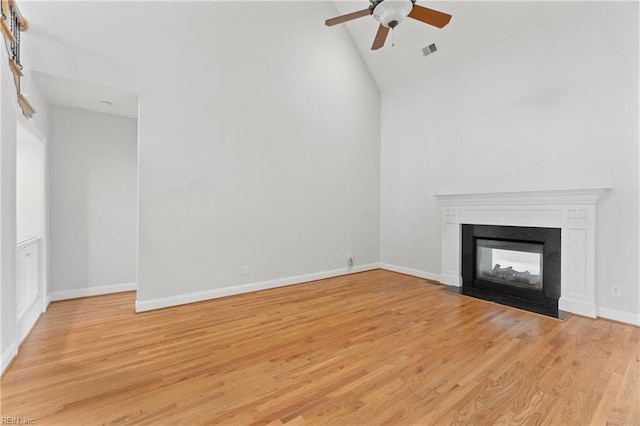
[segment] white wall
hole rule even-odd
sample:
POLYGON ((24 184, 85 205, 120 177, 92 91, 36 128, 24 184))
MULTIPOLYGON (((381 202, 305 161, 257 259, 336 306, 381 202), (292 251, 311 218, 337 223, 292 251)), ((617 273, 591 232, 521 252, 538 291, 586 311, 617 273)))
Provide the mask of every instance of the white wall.
POLYGON ((0 69, 0 214, 0 354, 0 373, 4 370, 15 354, 20 343, 17 339, 16 284, 16 249, 17 227, 16 213, 17 207, 17 122, 20 121, 45 141, 48 133, 48 105, 41 95, 38 88, 27 83, 29 76, 28 62, 24 60, 23 92, 36 110, 36 115, 27 121, 18 107, 13 77, 8 67, 8 58, 5 49, 0 49, 1 54, 0 69))
POLYGON ((23 8, 32 26, 55 32, 55 37, 38 38, 37 70, 124 89, 140 95, 139 130, 139 176, 140 196, 138 301, 145 301, 237 286, 243 284, 337 270, 346 271, 346 253, 356 252, 356 266, 379 261, 379 92, 345 28, 326 28, 323 20, 338 13, 330 2, 193 2, 180 4, 159 2, 113 3, 25 4, 23 8), (241 265, 249 265, 249 275, 241 275, 241 265), (111 26, 117 20, 120 29, 114 33, 111 26))
POLYGON ((16 332, 17 313, 16 308, 16 221, 16 126, 17 102, 15 98, 15 87, 12 80, 12 75, 8 67, 8 59, 4 49, 0 49, 0 107, 0 306, 1 323, 0 330, 0 346, 1 350, 0 371, 4 369, 17 351, 16 332))
MULTIPOLYGON (((432 73, 429 77, 382 94, 382 163, 381 262, 419 270, 436 275, 440 273, 440 208, 434 194, 611 186, 612 191, 601 200, 598 210, 597 301, 599 308, 619 313, 626 319, 638 314, 639 197, 638 128, 638 3, 588 3, 541 3, 541 7, 570 16, 570 21, 555 25, 540 23, 539 31, 526 33, 466 58, 460 57, 457 67, 432 73), (611 296, 611 284, 622 287, 622 297, 611 296)), ((524 15, 512 19, 528 19, 524 15)))
POLYGON ((50 292, 54 293, 117 284, 136 282, 137 158, 137 121, 130 118, 52 105, 50 112, 49 165, 50 217, 50 292))
MULTIPOLYGON (((378 94, 344 28, 317 25, 337 13, 331 4, 294 2, 222 2, 175 4, 164 3, 26 2, 22 9, 38 32, 31 32, 32 64, 38 70, 140 93, 141 301, 336 267, 334 253, 355 250, 361 263, 377 260, 378 180, 378 94), (249 264, 250 276, 239 276, 239 266, 249 264), (109 31, 116 20, 120 31, 109 31)), ((637 312, 638 290, 637 5, 630 3, 540 2, 561 15, 539 14, 521 35, 519 23, 531 19, 525 13, 507 20, 496 45, 471 44, 445 68, 434 66, 425 79, 384 93, 382 109, 382 261, 440 274, 439 208, 434 193, 600 186, 615 188, 599 208, 598 304, 618 311, 637 312), (610 297, 609 285, 615 282, 623 287, 623 298, 610 297), (531 162, 516 165, 512 158, 526 154, 531 162)), ((439 54, 456 55, 444 45, 439 54)))
MULTIPOLYGON (((228 3, 200 4, 184 8, 178 21, 191 22, 189 35, 172 34, 160 50, 145 57, 153 67, 164 68, 148 91, 141 93, 140 124, 140 268, 138 301, 143 301, 264 281, 346 268, 347 252, 356 252, 356 264, 376 263, 379 255, 379 93, 345 30, 323 28, 322 19, 336 14, 332 6, 316 3, 251 3, 252 14, 246 4, 228 3), (200 24, 198 16, 222 16, 234 25, 229 28, 200 24), (175 54, 177 65, 167 65, 164 57, 166 48, 175 54), (199 46, 200 51, 189 56, 180 46, 199 46), (189 64, 190 78, 183 78, 183 64, 189 64), (242 265, 249 266, 249 275, 241 276, 242 265), (232 43, 221 42, 231 36, 232 43)), ((159 23, 172 17, 173 6, 154 7, 159 23)), ((161 25, 147 35, 155 36, 166 27, 161 25)))
POLYGON ((18 126, 17 131, 17 233, 18 241, 32 237, 40 237, 42 233, 43 207, 43 143, 22 126, 18 126))

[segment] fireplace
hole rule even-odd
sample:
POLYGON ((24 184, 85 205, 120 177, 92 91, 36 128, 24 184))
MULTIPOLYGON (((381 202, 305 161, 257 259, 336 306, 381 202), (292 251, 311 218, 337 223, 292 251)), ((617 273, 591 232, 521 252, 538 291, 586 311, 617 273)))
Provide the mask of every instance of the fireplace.
MULTIPOLYGON (((559 296, 558 309, 590 317, 597 317, 597 307, 595 301, 596 205, 600 197, 607 192, 607 188, 581 188, 572 189, 461 194, 442 194, 436 195, 442 207, 442 243, 441 248, 442 256, 441 273, 437 280, 451 287, 456 287, 466 292, 483 290, 476 287, 460 287, 469 279, 462 276, 463 263, 468 262, 468 256, 462 257, 462 228, 463 224, 491 225, 499 227, 522 227, 525 231, 539 227, 556 229, 562 237, 562 243, 557 256, 551 256, 551 264, 543 252, 542 271, 543 293, 546 298, 548 289, 557 285, 549 285, 547 274, 555 269, 560 271, 560 285, 555 296, 559 296)), ((529 239, 507 236, 492 236, 488 239, 526 241, 529 239)), ((474 250, 473 246, 464 248, 466 252, 474 250)), ((473 264, 469 270, 467 264, 465 271, 474 270, 473 264)))
POLYGON ((461 256, 462 288, 468 294, 497 301, 517 307, 555 316, 558 312, 558 301, 560 297, 561 267, 561 230, 557 228, 529 227, 462 224, 462 245, 461 256))

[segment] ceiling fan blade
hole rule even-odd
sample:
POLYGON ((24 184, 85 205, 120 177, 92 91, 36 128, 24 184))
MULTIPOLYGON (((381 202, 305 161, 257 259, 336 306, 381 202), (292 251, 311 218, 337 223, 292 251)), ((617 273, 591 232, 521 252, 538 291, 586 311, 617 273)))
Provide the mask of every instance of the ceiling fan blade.
POLYGON ((432 25, 438 28, 442 28, 448 24, 452 16, 448 14, 414 4, 413 8, 408 16, 419 21, 432 25))
POLYGON ((389 28, 384 26, 385 25, 380 24, 373 43, 371 50, 377 50, 384 46, 389 30, 389 28))
POLYGON ((342 23, 372 14, 372 9, 368 8, 363 10, 354 12, 336 17, 329 19, 325 20, 325 25, 331 26, 342 23))

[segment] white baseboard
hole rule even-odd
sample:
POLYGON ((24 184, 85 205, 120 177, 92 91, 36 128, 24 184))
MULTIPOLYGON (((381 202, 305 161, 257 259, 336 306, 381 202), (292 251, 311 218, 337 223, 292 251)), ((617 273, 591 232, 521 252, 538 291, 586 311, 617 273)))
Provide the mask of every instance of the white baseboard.
POLYGON ((0 364, 0 374, 3 374, 6 369, 17 354, 17 348, 15 344, 11 344, 1 355, 0 364))
POLYGON ((378 269, 379 263, 373 263, 365 265, 355 266, 350 270, 343 268, 321 272, 270 280, 239 285, 231 287, 220 288, 204 291, 148 300, 136 301, 135 308, 136 312, 141 312, 187 304, 234 295, 291 285, 355 273, 378 269))
MULTIPOLYGON (((596 308, 596 305, 585 301, 570 299, 562 297, 559 302, 559 309, 592 318, 601 317, 616 321, 630 324, 640 326, 640 315, 608 308, 596 308)), ((447 285, 451 285, 460 286, 459 277, 442 275, 400 266, 384 263, 380 263, 380 268, 387 270, 440 282, 447 285)))
POLYGON ((434 281, 441 282, 441 275, 433 273, 401 266, 385 263, 380 263, 379 268, 383 269, 404 274, 418 277, 423 278, 434 281))
POLYGON ((132 282, 130 283, 125 283, 85 288, 53 292, 49 294, 47 304, 53 301, 66 300, 70 299, 94 296, 137 290, 137 282, 132 282))
POLYGON ((569 312, 588 317, 593 318, 597 318, 597 309, 595 303, 583 301, 584 300, 571 299, 564 296, 561 296, 558 302, 558 309, 569 312))
MULTIPOLYGON (((449 285, 459 285, 443 275, 386 263, 373 263, 365 265, 356 266, 350 271, 344 268, 297 276, 240 285, 236 286, 143 301, 135 301, 136 312, 141 312, 234 295, 323 279, 381 268, 387 270, 427 279, 449 285)), ((606 308, 598 308, 593 304, 578 300, 574 300, 561 297, 559 303, 559 309, 592 318, 600 317, 633 325, 640 326, 640 315, 628 312, 606 308)), ((50 293, 46 299, 46 305, 53 301, 63 300, 137 290, 137 283, 134 282, 62 291, 50 293)), ((2 355, 0 366, 1 373, 6 367, 17 354, 16 346, 12 345, 2 355)), ((20 337, 24 337, 29 332, 26 328, 20 331, 20 337)), ((31 319, 25 323, 32 324, 36 321, 31 319)), ((37 319, 38 315, 34 314, 30 316, 37 319)))
POLYGON ((442 274, 440 275, 440 279, 439 281, 444 284, 449 286, 462 287, 462 278, 459 276, 446 274, 442 274))
POLYGON ((18 345, 20 345, 24 339, 29 333, 42 313, 42 302, 41 298, 38 298, 31 303, 31 304, 22 314, 18 316, 18 345))
POLYGON ((616 321, 630 324, 640 326, 640 315, 618 310, 606 308, 597 308, 598 317, 604 318, 616 321))

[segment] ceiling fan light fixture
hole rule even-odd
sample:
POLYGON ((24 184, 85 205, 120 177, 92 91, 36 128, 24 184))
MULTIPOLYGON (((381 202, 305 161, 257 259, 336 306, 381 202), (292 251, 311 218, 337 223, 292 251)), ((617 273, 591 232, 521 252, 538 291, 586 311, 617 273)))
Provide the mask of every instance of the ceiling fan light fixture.
POLYGON ((384 26, 389 28, 393 28, 400 24, 409 14, 413 8, 413 2, 410 0, 383 0, 377 5, 373 11, 374 18, 384 26))

